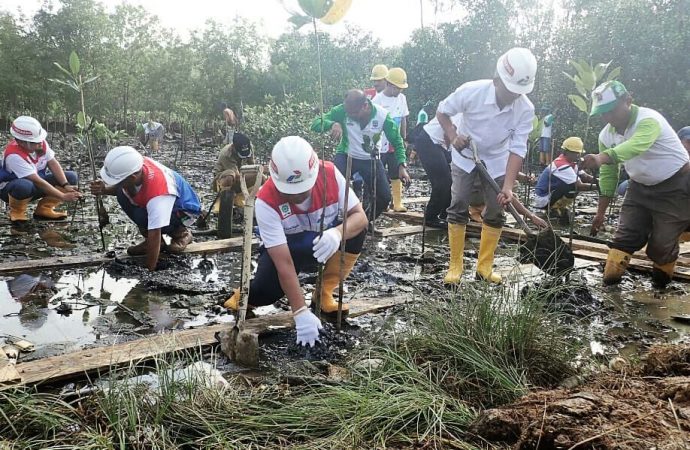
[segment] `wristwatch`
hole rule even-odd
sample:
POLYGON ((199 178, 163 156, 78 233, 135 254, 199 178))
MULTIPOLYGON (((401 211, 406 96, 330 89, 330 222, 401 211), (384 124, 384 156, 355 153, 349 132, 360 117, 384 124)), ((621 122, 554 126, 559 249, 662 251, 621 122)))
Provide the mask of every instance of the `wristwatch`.
POLYGON ((401 163, 400 162, 399 167, 407 168, 407 163, 405 162, 401 163))

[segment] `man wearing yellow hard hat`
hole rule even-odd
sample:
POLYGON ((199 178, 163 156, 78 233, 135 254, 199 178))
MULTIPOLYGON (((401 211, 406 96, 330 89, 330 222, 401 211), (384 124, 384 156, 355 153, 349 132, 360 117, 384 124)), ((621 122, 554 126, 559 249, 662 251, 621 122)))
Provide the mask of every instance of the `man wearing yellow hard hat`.
POLYGON ((373 83, 373 87, 368 88, 364 89, 364 93, 366 97, 371 101, 376 95, 384 90, 387 84, 386 81, 386 77, 389 71, 387 66, 383 64, 376 64, 372 69, 370 79, 373 83))
POLYGON ((535 196, 534 207, 544 209, 548 208, 561 214, 566 214, 567 208, 572 204, 577 191, 589 191, 598 189, 595 178, 584 172, 578 172, 578 162, 584 152, 584 143, 579 137, 569 137, 562 142, 562 154, 543 170, 538 179, 535 189, 535 196))
MULTIPOLYGON (((400 135, 405 142, 407 135, 407 118, 409 115, 409 111, 406 98, 402 91, 408 87, 407 80, 407 76, 404 70, 400 68, 391 68, 385 77, 386 87, 373 98, 372 102, 388 111, 389 115, 399 128, 400 135)), ((402 205, 402 183, 398 175, 398 168, 399 164, 397 160, 394 148, 390 144, 387 138, 383 135, 378 143, 382 161, 387 170, 391 183, 391 191, 393 203, 393 210, 399 212, 404 212, 408 210, 402 205)))

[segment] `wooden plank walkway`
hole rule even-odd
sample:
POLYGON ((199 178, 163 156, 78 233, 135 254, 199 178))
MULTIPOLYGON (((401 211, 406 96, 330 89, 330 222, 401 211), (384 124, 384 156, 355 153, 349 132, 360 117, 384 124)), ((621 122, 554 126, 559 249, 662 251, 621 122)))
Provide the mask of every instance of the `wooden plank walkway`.
MULTIPOLYGON (((181 331, 174 331, 109 346, 89 349, 18 364, 16 368, 21 380, 8 380, 6 386, 29 385, 47 383, 78 377, 83 377, 90 374, 106 373, 112 368, 143 361, 166 354, 217 344, 215 336, 217 332, 232 326, 232 322, 181 331)), ((353 299, 349 302, 351 318, 361 315, 378 311, 413 300, 413 293, 390 297, 353 299)), ((273 327, 291 327, 295 325, 291 314, 286 312, 250 319, 245 322, 245 328, 262 333, 273 327)), ((0 385, 4 385, 1 378, 0 385)))

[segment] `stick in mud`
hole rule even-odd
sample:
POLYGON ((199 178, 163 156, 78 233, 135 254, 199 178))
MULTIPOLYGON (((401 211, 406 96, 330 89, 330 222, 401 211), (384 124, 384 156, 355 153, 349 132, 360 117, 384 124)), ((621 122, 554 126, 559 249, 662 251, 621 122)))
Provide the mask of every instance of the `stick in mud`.
POLYGON ((351 175, 352 159, 350 154, 348 151, 347 155, 346 172, 345 177, 346 183, 344 199, 343 216, 343 235, 340 247, 340 256, 338 296, 338 304, 336 328, 337 331, 341 331, 342 317, 342 305, 344 294, 344 263, 347 231, 348 211, 349 194, 351 181, 350 182, 351 175))

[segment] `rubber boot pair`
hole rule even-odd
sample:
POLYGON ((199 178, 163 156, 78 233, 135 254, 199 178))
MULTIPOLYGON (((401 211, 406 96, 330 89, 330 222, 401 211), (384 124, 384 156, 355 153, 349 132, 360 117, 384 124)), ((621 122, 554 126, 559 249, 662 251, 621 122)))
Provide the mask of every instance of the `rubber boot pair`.
MULTIPOLYGON (((333 296, 333 291, 338 287, 340 278, 340 262, 341 252, 337 251, 327 262, 324 268, 321 295, 321 312, 329 315, 337 314, 338 306, 338 302, 333 296)), ((360 254, 346 253, 344 254, 343 279, 347 278, 351 272, 360 254)), ((227 309, 235 311, 239 308, 239 290, 236 289, 231 297, 226 300, 223 305, 227 309)), ((348 315, 349 309, 348 304, 342 304, 342 311, 343 316, 348 315)))
MULTIPOLYGON (((482 228, 479 254, 476 272, 476 278, 498 284, 502 281, 501 277, 493 272, 493 268, 494 254, 498 244, 502 229, 488 226, 485 223, 482 228)), ((444 279, 444 283, 449 284, 458 284, 461 280, 463 269, 463 260, 466 225, 450 223, 448 228, 449 233, 450 255, 449 269, 444 279)))
POLYGON ((401 180, 397 179, 398 180, 391 180, 391 191, 393 203, 393 210, 396 212, 407 212, 407 208, 402 204, 402 198, 403 184, 401 180))

